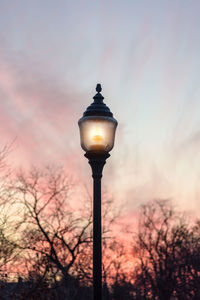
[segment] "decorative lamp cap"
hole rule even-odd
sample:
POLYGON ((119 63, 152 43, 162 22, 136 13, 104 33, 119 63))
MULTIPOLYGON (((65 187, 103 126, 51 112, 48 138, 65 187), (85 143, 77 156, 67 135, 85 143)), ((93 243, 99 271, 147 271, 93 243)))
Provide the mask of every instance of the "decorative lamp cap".
POLYGON ((97 94, 93 97, 94 101, 86 110, 83 115, 84 117, 87 116, 100 116, 113 117, 113 115, 110 110, 107 106, 103 101, 104 97, 102 96, 101 91, 102 91, 101 84, 97 84, 96 88, 97 94))

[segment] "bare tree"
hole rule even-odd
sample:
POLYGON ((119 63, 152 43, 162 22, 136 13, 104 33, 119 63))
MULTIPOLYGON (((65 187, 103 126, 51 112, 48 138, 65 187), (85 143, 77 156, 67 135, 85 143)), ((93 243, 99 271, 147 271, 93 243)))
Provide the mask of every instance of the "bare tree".
POLYGON ((200 259, 199 261, 200 246, 199 223, 194 226, 189 226, 180 215, 176 213, 171 205, 168 201, 155 201, 143 206, 139 220, 139 229, 136 244, 134 248, 134 254, 138 259, 138 264, 135 273, 135 286, 138 288, 136 294, 139 299, 160 299, 164 300, 175 299, 199 299, 200 296, 198 288, 200 282, 199 273, 200 259))
POLYGON ((9 263, 13 263, 18 253, 17 244, 14 239, 15 225, 14 217, 13 213, 11 213, 13 201, 13 192, 10 188, 11 174, 11 170, 7 162, 8 155, 12 149, 13 143, 5 146, 0 150, 0 272, 1 280, 7 276, 7 267, 9 263))
POLYGON ((36 265, 40 266, 40 272, 42 277, 48 276, 50 272, 56 276, 61 278, 65 281, 65 285, 68 286, 68 298, 72 300, 76 293, 73 289, 73 276, 76 276, 76 272, 75 263, 80 255, 85 251, 85 247, 90 243, 92 238, 91 233, 91 212, 79 210, 75 211, 70 201, 71 181, 64 171, 47 168, 43 171, 39 171, 34 169, 27 175, 22 172, 18 175, 15 187, 16 199, 17 203, 21 206, 23 217, 21 221, 21 228, 23 239, 20 245, 21 249, 28 250, 26 255, 30 255, 27 259, 27 264, 29 264, 29 269, 34 269, 36 265))

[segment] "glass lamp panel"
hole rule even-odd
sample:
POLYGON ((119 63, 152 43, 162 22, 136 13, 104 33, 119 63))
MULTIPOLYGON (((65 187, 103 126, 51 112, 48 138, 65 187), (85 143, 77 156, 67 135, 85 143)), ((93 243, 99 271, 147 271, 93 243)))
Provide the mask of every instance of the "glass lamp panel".
POLYGON ((114 145, 115 131, 117 126, 117 122, 114 118, 110 117, 87 116, 80 119, 79 122, 80 133, 81 143, 82 148, 86 151, 99 151, 108 152, 112 149, 114 145))

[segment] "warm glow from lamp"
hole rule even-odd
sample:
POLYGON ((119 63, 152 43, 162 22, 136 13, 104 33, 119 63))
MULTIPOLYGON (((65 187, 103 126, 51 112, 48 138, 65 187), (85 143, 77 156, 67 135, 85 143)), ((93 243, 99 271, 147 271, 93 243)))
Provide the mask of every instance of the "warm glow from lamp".
POLYGON ((101 117, 93 116, 95 117, 90 116, 88 117, 84 117, 79 120, 79 124, 81 137, 81 144, 82 148, 86 151, 95 151, 108 152, 113 148, 114 142, 115 131, 117 124, 116 120, 113 118, 106 117, 100 116, 101 117))
POLYGON ((103 130, 98 126, 96 126, 92 128, 89 133, 89 137, 91 140, 91 150, 103 150, 105 147, 104 142, 105 144, 105 138, 103 130))
POLYGON ((98 127, 96 127, 92 129, 90 133, 90 136, 94 143, 95 143, 99 144, 103 142, 104 138, 103 131, 98 127))
POLYGON ((100 135, 94 135, 92 138, 94 142, 98 144, 102 142, 103 141, 103 137, 100 135))

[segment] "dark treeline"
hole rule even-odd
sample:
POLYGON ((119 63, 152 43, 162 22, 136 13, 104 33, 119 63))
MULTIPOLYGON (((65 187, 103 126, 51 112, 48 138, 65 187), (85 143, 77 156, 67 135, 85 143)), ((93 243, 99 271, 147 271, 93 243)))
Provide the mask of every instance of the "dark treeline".
MULTIPOLYGON (((27 173, 20 171, 14 176, 6 166, 2 155, 0 190, 0 299, 61 300, 87 300, 92 299, 92 219, 91 200, 89 194, 81 194, 82 200, 75 199, 72 193, 75 188, 70 177, 65 171, 47 168, 42 171, 34 169, 27 173)), ((118 215, 114 209, 112 201, 104 197, 103 228, 103 290, 104 300, 112 300, 147 299, 151 300, 190 299, 200 299, 200 221, 188 221, 184 214, 176 211, 170 201, 158 200, 152 201, 140 208, 138 228, 126 232, 127 241, 123 242, 120 237, 123 233, 114 236, 112 229, 115 225, 118 215)))

